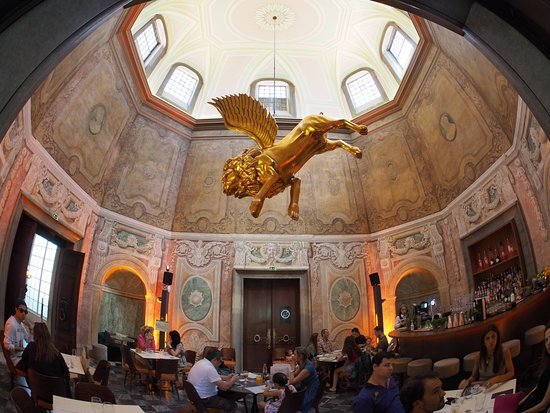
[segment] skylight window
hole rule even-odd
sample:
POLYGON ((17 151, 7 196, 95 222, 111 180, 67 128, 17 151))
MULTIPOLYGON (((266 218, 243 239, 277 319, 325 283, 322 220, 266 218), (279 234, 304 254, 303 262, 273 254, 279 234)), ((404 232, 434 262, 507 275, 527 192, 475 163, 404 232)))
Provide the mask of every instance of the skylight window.
POLYGON ((345 83, 346 90, 352 105, 356 114, 361 112, 377 104, 384 100, 382 93, 379 86, 372 73, 367 70, 361 70, 348 77, 345 83))
POLYGON ((390 68, 397 79, 401 80, 409 66, 417 46, 415 42, 402 30, 395 23, 391 23, 387 28, 381 45, 382 49, 381 52, 383 59, 390 68))
POLYGON ((138 30, 134 35, 134 42, 141 58, 146 74, 150 75, 157 64, 166 52, 166 47, 167 43, 165 26, 162 16, 156 15, 138 30))
POLYGON ((160 45, 160 43, 157 32, 155 26, 152 22, 145 27, 145 28, 136 38, 136 43, 143 61, 145 62, 150 56, 156 47, 160 45))
POLYGON ((293 109, 293 86, 286 81, 282 80, 265 79, 254 82, 252 86, 252 96, 259 100, 273 115, 273 112, 276 116, 291 117, 293 109))
POLYGON ((199 75, 194 71, 186 66, 180 64, 173 67, 173 68, 168 75, 161 92, 161 96, 168 100, 177 106, 184 110, 190 110, 198 93, 201 82, 199 75))
POLYGON ((400 31, 396 30, 392 41, 389 48, 389 52, 393 55, 403 70, 407 68, 411 60, 412 56, 414 52, 414 46, 400 31))

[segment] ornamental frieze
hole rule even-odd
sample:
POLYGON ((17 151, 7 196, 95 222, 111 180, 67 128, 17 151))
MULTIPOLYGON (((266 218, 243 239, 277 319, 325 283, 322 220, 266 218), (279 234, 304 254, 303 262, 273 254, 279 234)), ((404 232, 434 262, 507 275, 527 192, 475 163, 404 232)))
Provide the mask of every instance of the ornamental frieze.
POLYGON ((264 267, 269 267, 273 266, 289 268, 308 268, 308 259, 307 259, 309 244, 306 242, 263 242, 237 241, 235 244, 235 268, 264 267))

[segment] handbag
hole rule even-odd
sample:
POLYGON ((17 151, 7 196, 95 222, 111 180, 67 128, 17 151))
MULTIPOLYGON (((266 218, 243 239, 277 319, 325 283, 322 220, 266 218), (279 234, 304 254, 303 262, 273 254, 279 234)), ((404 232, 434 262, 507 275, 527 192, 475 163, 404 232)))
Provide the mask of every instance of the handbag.
POLYGON ((524 397, 524 393, 520 391, 521 392, 510 394, 496 396, 494 404, 493 413, 516 413, 519 403, 524 397))

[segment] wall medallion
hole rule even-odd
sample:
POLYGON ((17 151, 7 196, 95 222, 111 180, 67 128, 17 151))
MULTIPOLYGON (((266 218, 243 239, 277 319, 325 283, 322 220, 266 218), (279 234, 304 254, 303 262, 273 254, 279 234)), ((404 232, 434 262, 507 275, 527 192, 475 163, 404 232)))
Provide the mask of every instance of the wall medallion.
POLYGON ((184 285, 181 297, 181 302, 184 313, 189 320, 196 321, 200 321, 206 317, 212 305, 212 292, 207 282, 202 278, 198 276, 194 276, 189 278, 184 285))
POLYGON ((342 278, 335 282, 332 288, 330 295, 332 312, 340 321, 351 321, 356 315, 360 306, 360 295, 359 290, 356 284, 353 280, 346 278, 342 278))

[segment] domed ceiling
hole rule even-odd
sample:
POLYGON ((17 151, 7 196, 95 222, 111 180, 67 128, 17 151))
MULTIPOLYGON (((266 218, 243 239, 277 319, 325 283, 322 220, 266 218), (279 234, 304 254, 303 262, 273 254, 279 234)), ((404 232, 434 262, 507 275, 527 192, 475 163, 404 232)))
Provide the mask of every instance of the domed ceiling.
POLYGON ((190 113, 195 119, 219 117, 217 110, 206 103, 213 97, 236 93, 248 92, 254 81, 273 78, 275 65, 275 77, 288 81, 295 87, 296 107, 295 117, 322 112, 331 117, 350 117, 351 113, 342 89, 344 79, 359 69, 369 68, 374 71, 388 99, 393 99, 401 82, 381 58, 381 43, 388 24, 396 24, 415 43, 419 43, 419 36, 408 14, 390 7, 369 1, 353 0, 268 1, 248 0, 229 1, 223 0, 190 1, 184 0, 158 0, 147 5, 140 13, 131 29, 134 35, 156 16, 161 16, 165 26, 167 41, 166 51, 147 78, 151 93, 157 94, 174 64, 184 64, 198 72, 203 82, 196 104, 190 113))
MULTIPOLYGON (((507 80, 473 45, 460 36, 437 25, 411 18, 402 12, 368 1, 304 1, 300 2, 218 1, 157 0, 141 10, 138 5, 105 22, 55 68, 32 98, 32 133, 54 160, 101 208, 159 228, 177 232, 225 234, 370 234, 435 214, 448 206, 486 172, 512 146, 519 96, 507 80), (369 135, 360 137, 337 131, 330 137, 348 140, 363 150, 363 159, 357 159, 339 149, 314 158, 297 174, 301 180, 300 219, 293 222, 287 215, 289 191, 267 200, 259 218, 253 218, 248 211, 250 198, 236 199, 222 194, 221 178, 225 160, 255 145, 251 139, 225 130, 214 108, 205 103, 216 96, 248 92, 253 81, 272 76, 272 32, 266 22, 273 6, 289 21, 277 35, 277 77, 288 79, 295 86, 298 117, 323 111, 326 116, 351 118, 341 86, 344 77, 360 67, 373 67, 388 94, 402 100, 392 112, 381 111, 377 121, 356 119, 369 125, 369 135), (210 130, 179 122, 173 111, 160 110, 145 103, 135 65, 120 34, 129 18, 133 17, 135 31, 154 16, 162 16, 168 33, 166 53, 149 76, 148 83, 154 94, 173 64, 179 62, 196 68, 204 84, 192 114, 198 118, 216 117, 210 130), (416 64, 406 95, 380 58, 380 38, 388 22, 397 22, 409 36, 418 38, 416 24, 421 24, 422 36, 428 36, 424 57, 416 64)), ((280 136, 294 126, 291 120, 279 126, 280 136)))

